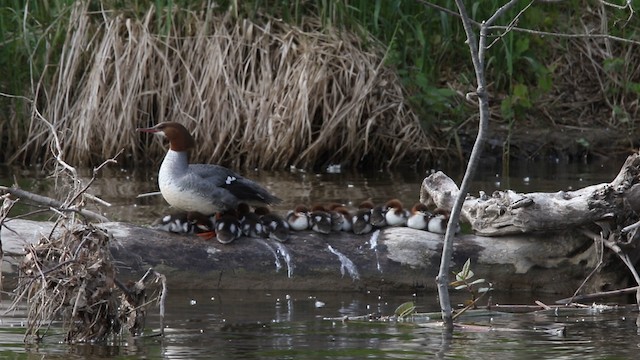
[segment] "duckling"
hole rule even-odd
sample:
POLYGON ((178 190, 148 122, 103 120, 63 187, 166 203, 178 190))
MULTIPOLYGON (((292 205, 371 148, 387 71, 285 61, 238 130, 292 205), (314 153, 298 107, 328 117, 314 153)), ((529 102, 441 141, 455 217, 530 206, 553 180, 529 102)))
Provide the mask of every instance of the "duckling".
POLYGON ((251 211, 250 206, 245 203, 240 203, 238 206, 239 222, 240 220, 241 229, 244 236, 257 238, 262 237, 267 237, 264 227, 258 215, 251 211))
POLYGON ((219 215, 220 217, 216 220, 215 229, 216 237, 218 241, 223 244, 228 244, 243 235, 238 218, 237 212, 234 210, 230 210, 219 215))
POLYGON ((341 206, 334 209, 334 211, 342 216, 342 221, 340 231, 352 231, 353 226, 352 221, 352 216, 346 207, 341 206))
POLYGON ((287 222, 280 216, 272 212, 266 207, 257 207, 254 212, 259 216, 263 226, 263 228, 268 237, 274 240, 281 242, 287 242, 289 235, 289 226, 287 222))
POLYGON ((386 213, 385 212, 385 217, 386 221, 389 226, 405 226, 407 221, 408 215, 408 211, 404 210, 401 202, 397 199, 393 199, 388 201, 385 205, 388 209, 386 213))
MULTIPOLYGON (((446 233, 447 226, 450 216, 450 211, 438 208, 434 212, 433 217, 429 220, 428 225, 427 231, 434 233, 442 234, 446 233)), ((456 234, 460 232, 460 227, 459 222, 456 226, 456 234)))
POLYGON ((387 226, 386 213, 388 212, 388 208, 385 203, 377 206, 375 206, 372 210, 370 223, 375 227, 380 228, 387 226))
POLYGON ((428 211, 428 207, 422 203, 415 203, 411 210, 411 214, 407 220, 407 226, 411 228, 422 230, 427 230, 429 221, 433 215, 428 211))
POLYGON ((211 238, 216 237, 216 215, 207 216, 198 212, 189 212, 188 217, 190 221, 193 225, 193 232, 199 237, 206 240, 213 239, 211 238))
POLYGON ((173 233, 188 234, 193 233, 193 225, 191 221, 189 221, 187 212, 183 212, 179 213, 171 214, 166 215, 161 218, 156 220, 152 223, 151 227, 158 230, 161 230, 173 233))
POLYGON ((343 231, 343 227, 349 227, 350 230, 350 224, 344 225, 345 221, 352 219, 350 215, 346 217, 343 213, 336 210, 341 208, 346 210, 342 204, 337 203, 333 203, 328 205, 328 212, 331 218, 331 229, 334 231, 343 231))
POLYGON ((354 233, 359 235, 364 234, 371 232, 373 228, 370 222, 371 216, 371 211, 373 207, 372 203, 368 201, 363 201, 359 206, 359 208, 355 214, 352 218, 352 229, 354 233))
POLYGON ((309 212, 308 208, 304 205, 297 205, 295 209, 288 212, 286 217, 286 221, 290 228, 297 231, 308 230, 310 226, 309 221, 309 212))
POLYGON ((311 229, 316 232, 323 234, 329 234, 332 228, 331 216, 322 205, 314 205, 309 216, 311 229))

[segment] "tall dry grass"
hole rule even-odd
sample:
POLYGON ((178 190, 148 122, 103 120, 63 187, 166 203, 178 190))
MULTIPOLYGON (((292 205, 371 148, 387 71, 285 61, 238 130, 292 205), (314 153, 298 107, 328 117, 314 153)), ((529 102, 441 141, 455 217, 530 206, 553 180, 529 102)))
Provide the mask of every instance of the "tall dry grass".
MULTIPOLYGON (((199 147, 192 153, 192 160, 220 163, 235 167, 281 168, 287 166, 307 167, 338 163, 348 166, 364 165, 381 167, 428 159, 431 148, 429 139, 420 126, 415 114, 406 106, 402 89, 394 72, 383 65, 384 53, 375 41, 322 25, 318 20, 307 18, 299 28, 265 16, 261 22, 216 15, 208 9, 198 13, 174 9, 182 19, 163 25, 157 21, 155 9, 150 8, 143 19, 134 19, 112 12, 89 13, 88 2, 77 2, 72 11, 62 56, 52 85, 41 83, 36 97, 44 109, 44 116, 62 133, 66 161, 77 164, 96 163, 125 147, 136 162, 162 158, 166 146, 159 141, 141 137, 134 128, 169 120, 184 123, 195 135, 199 147)), ((28 140, 11 160, 28 161, 49 156, 45 146, 50 138, 49 129, 34 119, 29 128, 28 140)))

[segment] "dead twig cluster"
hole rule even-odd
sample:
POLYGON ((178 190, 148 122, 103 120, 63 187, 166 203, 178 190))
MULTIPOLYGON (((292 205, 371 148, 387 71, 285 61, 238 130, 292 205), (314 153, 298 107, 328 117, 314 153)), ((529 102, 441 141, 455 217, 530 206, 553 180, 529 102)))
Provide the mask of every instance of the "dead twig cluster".
POLYGON ((59 328, 57 321, 61 320, 66 342, 101 342, 120 335, 124 330, 133 335, 143 334, 147 307, 154 301, 160 302, 161 318, 164 312, 164 298, 166 294, 166 283, 163 276, 152 269, 138 282, 131 284, 122 284, 117 277, 117 270, 109 246, 111 238, 107 232, 88 222, 87 219, 102 221, 104 217, 84 209, 87 201, 97 201, 105 205, 109 204, 94 196, 90 196, 87 191, 102 167, 116 162, 115 158, 109 159, 94 169, 94 176, 86 184, 79 178, 76 169, 64 160, 64 147, 54 126, 34 108, 34 112, 42 124, 50 130, 49 134, 52 156, 56 162, 56 181, 59 188, 67 190, 59 192, 68 195, 62 200, 39 197, 14 187, 0 189, 8 193, 4 196, 4 205, 0 214, 0 226, 4 226, 5 213, 4 209, 12 205, 9 195, 24 197, 43 205, 58 216, 50 233, 41 237, 37 243, 26 245, 24 257, 19 267, 20 274, 14 300, 10 310, 27 300, 27 327, 25 337, 27 341, 39 341, 52 326, 59 328), (163 284, 150 293, 147 287, 150 279, 158 280, 163 284))

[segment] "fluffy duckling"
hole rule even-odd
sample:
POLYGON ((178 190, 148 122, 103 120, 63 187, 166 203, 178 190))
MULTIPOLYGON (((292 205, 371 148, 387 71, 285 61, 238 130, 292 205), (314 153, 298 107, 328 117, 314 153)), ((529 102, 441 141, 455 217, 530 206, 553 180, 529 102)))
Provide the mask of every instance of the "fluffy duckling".
POLYGON ((286 221, 291 229, 298 231, 307 230, 310 228, 309 217, 309 212, 308 208, 304 205, 297 205, 295 209, 288 212, 286 217, 286 221))
POLYGON ((151 226, 152 228, 169 232, 174 233, 186 234, 193 233, 193 223, 189 221, 187 212, 180 212, 182 213, 170 214, 166 215, 161 218, 154 221, 151 226))
POLYGON ((408 212, 404 209, 401 202, 397 199, 393 199, 388 201, 385 205, 387 208, 387 212, 385 213, 385 217, 386 221, 389 226, 405 226, 407 221, 408 216, 408 212))
POLYGON ((362 234, 366 234, 372 231, 373 228, 370 222, 371 216, 371 211, 374 206, 370 201, 365 201, 360 204, 358 209, 355 214, 352 218, 352 229, 354 233, 358 235, 362 234))
POLYGON ((385 203, 380 205, 376 206, 372 209, 370 222, 374 227, 381 228, 387 226, 386 214, 388 210, 388 208, 385 203))
POLYGON ((250 206, 245 203, 240 203, 238 206, 238 214, 242 232, 244 236, 257 238, 262 237, 267 237, 264 227, 258 215, 251 211, 250 206))
POLYGON ((211 238, 216 237, 216 215, 207 216, 198 212, 190 212, 188 216, 190 221, 193 225, 193 232, 199 237, 206 240, 213 239, 211 238))
POLYGON ((242 236, 242 232, 237 213, 235 210, 229 210, 220 215, 220 216, 216 221, 215 227, 216 237, 218 241, 223 244, 228 244, 241 236, 242 236))
POLYGON ((433 215, 428 211, 428 207, 422 203, 415 203, 411 210, 411 214, 407 220, 407 225, 408 227, 420 230, 427 230, 429 221, 433 215))
MULTIPOLYGON (((429 221, 427 231, 440 234, 445 234, 447 226, 450 216, 450 211, 446 210, 438 208, 438 209, 434 210, 433 217, 429 221)), ((460 226, 458 223, 455 232, 456 234, 460 232, 460 226)))
POLYGON ((329 209, 332 217, 332 226, 333 230, 338 231, 352 231, 352 216, 346 207, 341 204, 331 204, 329 209))
POLYGON ((336 231, 341 231, 344 220, 343 215, 334 210, 342 205, 338 203, 332 203, 325 207, 330 217, 331 223, 331 230, 336 231))
POLYGON ((287 242, 289 235, 289 226, 287 222, 280 216, 276 214, 271 212, 268 208, 264 207, 257 207, 254 212, 259 216, 263 226, 264 231, 268 237, 274 240, 281 242, 287 242))
POLYGON ((314 205, 309 216, 311 229, 316 232, 323 234, 329 234, 332 228, 332 220, 331 216, 322 205, 314 205))

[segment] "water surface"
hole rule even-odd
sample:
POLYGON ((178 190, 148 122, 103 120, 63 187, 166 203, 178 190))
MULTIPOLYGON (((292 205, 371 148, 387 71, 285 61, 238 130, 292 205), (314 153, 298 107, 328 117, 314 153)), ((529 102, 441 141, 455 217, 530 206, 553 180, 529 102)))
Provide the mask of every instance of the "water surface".
MULTIPOLYGON (((439 310, 436 294, 390 293, 336 293, 326 288, 314 292, 216 291, 185 291, 169 289, 164 337, 150 336, 159 332, 159 321, 156 308, 151 308, 145 336, 137 339, 124 338, 107 345, 63 345, 59 328, 54 325, 42 344, 23 345, 25 314, 19 310, 2 316, 0 327, 0 357, 62 359, 74 358, 225 359, 295 359, 336 358, 340 359, 389 358, 409 359, 431 357, 450 359, 472 358, 527 359, 553 358, 608 359, 634 359, 640 345, 640 333, 636 324, 638 313, 627 308, 600 311, 588 310, 567 314, 556 314, 549 311, 523 315, 493 314, 463 319, 466 324, 493 326, 493 331, 455 331, 452 339, 447 340, 439 329, 417 324, 438 320, 421 318, 414 322, 340 321, 343 316, 391 315, 396 307, 406 301, 415 301, 420 312, 433 312, 439 310), (552 334, 543 330, 566 328, 565 335, 552 334), (502 331, 497 328, 508 328, 514 331, 502 331)), ((418 200, 420 186, 426 171, 404 171, 359 173, 349 172, 309 172, 297 171, 251 172, 242 174, 262 183, 284 200, 275 210, 284 212, 297 204, 340 202, 353 206, 366 199, 381 202, 396 197, 409 206, 418 200)), ((513 164, 508 176, 502 176, 499 164, 483 162, 470 193, 508 188, 521 192, 569 190, 613 180, 625 159, 605 160, 588 163, 571 163, 560 161, 513 164)), ((171 210, 160 196, 136 199, 137 194, 157 191, 156 168, 122 169, 114 167, 103 170, 89 191, 111 203, 112 207, 96 206, 97 210, 113 220, 147 224, 171 210)), ((37 169, 20 170, 15 168, 0 167, 0 185, 10 185, 15 177, 20 185, 27 190, 57 198, 62 197, 53 180, 37 169)), ((492 303, 517 303, 532 304, 537 298, 551 304, 556 298, 547 296, 518 298, 513 294, 495 294, 492 303)), ((462 170, 442 167, 459 183, 462 170)), ((466 300, 466 294, 454 293, 454 305, 466 300)), ((81 170, 85 182, 90 178, 90 170, 81 170)))

